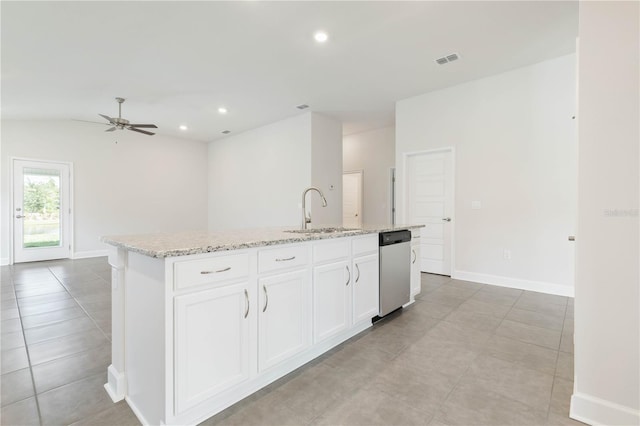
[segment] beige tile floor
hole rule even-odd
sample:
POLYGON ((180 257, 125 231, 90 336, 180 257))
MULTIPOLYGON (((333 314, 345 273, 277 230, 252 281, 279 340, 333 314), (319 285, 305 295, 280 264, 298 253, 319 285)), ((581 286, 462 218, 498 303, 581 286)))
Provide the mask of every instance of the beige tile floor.
MULTIPOLYGON (((573 299, 454 280, 436 275, 422 274, 422 292, 414 305, 377 323, 374 327, 210 419, 202 424, 255 425, 560 425, 581 424, 568 418, 569 401, 573 386, 573 299)), ((126 403, 112 404, 103 387, 110 358, 110 270, 104 257, 86 260, 41 262, 1 268, 1 425, 139 425, 126 403)))

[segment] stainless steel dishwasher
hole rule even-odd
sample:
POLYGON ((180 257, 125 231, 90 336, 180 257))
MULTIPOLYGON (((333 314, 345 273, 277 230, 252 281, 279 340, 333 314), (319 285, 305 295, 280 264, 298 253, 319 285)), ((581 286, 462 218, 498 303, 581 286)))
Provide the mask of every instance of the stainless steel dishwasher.
POLYGON ((379 317, 382 317, 400 308, 410 301, 410 250, 411 232, 407 230, 398 231, 384 232, 379 234, 379 282, 380 287, 379 300, 379 317))

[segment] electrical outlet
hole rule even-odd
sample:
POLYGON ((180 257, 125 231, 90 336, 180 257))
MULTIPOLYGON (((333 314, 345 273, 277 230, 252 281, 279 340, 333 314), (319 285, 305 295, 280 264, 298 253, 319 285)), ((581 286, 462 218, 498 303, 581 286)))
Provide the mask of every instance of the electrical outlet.
POLYGON ((504 259, 507 260, 511 260, 512 257, 511 250, 507 249, 504 249, 503 254, 504 259))
POLYGON ((477 210, 482 208, 482 204, 481 201, 472 201, 471 204, 471 209, 477 210))

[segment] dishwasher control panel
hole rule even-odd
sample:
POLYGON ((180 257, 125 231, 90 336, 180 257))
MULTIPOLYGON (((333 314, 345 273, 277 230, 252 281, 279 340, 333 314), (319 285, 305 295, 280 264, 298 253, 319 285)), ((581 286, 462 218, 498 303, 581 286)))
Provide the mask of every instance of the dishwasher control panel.
POLYGON ((383 246, 405 242, 411 241, 411 232, 407 230, 401 230, 397 231, 384 232, 379 234, 379 245, 383 246))

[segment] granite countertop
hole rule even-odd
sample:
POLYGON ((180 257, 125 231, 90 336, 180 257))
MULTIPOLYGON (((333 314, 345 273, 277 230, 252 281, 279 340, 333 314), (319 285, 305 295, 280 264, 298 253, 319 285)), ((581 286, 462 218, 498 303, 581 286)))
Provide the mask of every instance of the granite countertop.
MULTIPOLYGON (((162 258, 232 250, 325 239, 337 238, 398 230, 405 230, 423 227, 425 225, 366 225, 360 228, 350 228, 341 232, 323 233, 302 233, 288 232, 299 228, 266 228, 244 229, 221 231, 197 231, 137 235, 105 236, 101 237, 101 241, 110 245, 155 258, 162 258)), ((310 226, 309 230, 318 229, 310 226)))

